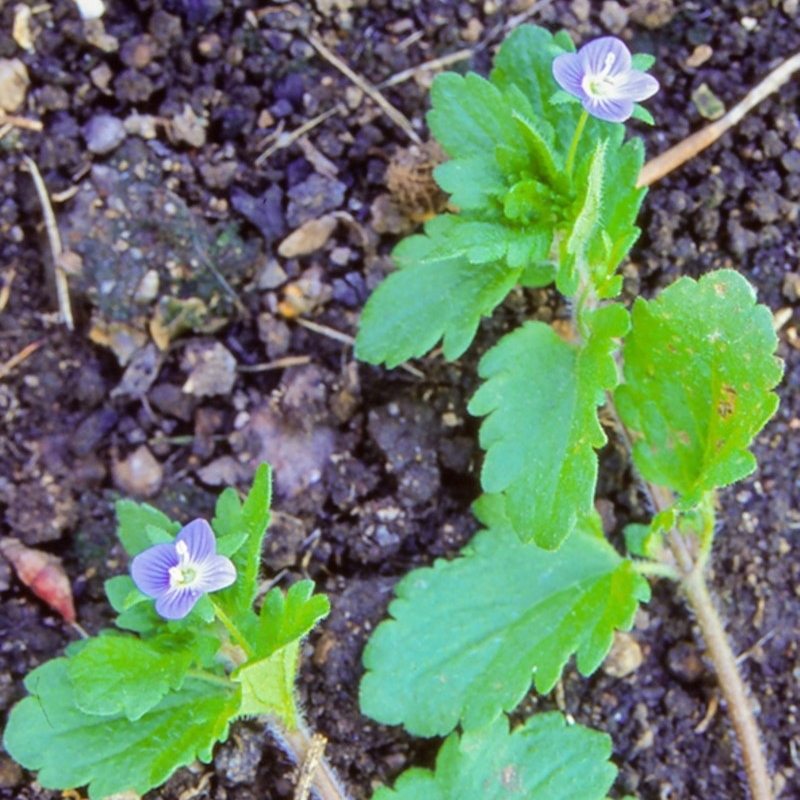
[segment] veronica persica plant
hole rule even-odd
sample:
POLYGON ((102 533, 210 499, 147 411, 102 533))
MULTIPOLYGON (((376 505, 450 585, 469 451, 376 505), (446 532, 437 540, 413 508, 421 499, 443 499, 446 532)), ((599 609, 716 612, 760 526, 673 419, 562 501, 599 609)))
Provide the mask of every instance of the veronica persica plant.
MULTIPOLYGON (((47 662, 26 676, 29 695, 12 709, 4 735, 4 748, 24 767, 38 772, 38 782, 46 788, 73 789, 87 785, 90 799, 133 790, 141 795, 164 782, 179 767, 199 759, 209 763, 215 743, 226 740, 231 722, 242 716, 261 715, 288 746, 295 746, 299 761, 305 756, 306 732, 294 693, 300 641, 329 610, 326 597, 314 594, 312 581, 298 581, 285 592, 275 587, 262 600, 258 596, 258 564, 269 518, 270 474, 266 464, 258 470, 251 491, 243 504, 232 487, 221 494, 212 523, 199 518, 182 527, 154 508, 123 500, 117 504, 120 541, 132 558, 131 576, 121 575, 106 581, 106 594, 117 615, 114 628, 68 646, 65 656, 47 662)), ((336 785, 326 770, 326 787, 336 785)), ((341 792, 326 797, 345 798, 341 792)))
POLYGON ((402 240, 393 253, 398 268, 374 291, 362 314, 355 350, 361 359, 390 366, 428 353, 441 339, 444 358, 455 359, 469 347, 480 323, 516 288, 555 286, 570 317, 556 328, 532 319, 503 335, 479 360, 480 384, 468 407, 481 424, 483 494, 473 508, 485 528, 457 559, 414 571, 397 585, 397 598, 365 649, 361 701, 364 713, 422 736, 448 735, 435 772, 412 770, 375 800, 428 797, 501 798, 509 785, 531 800, 604 799, 614 776, 606 738, 535 717, 511 733, 502 715, 515 709, 531 688, 550 692, 571 656, 586 676, 599 667, 612 645, 615 630, 630 629, 638 606, 649 598, 648 575, 666 576, 680 583, 706 640, 739 740, 753 799, 771 800, 770 783, 746 693, 703 578, 715 533, 714 493, 756 468, 748 447, 777 406, 773 389, 782 376, 770 317, 743 276, 728 269, 695 280, 683 278, 654 300, 636 299, 632 313, 618 298, 623 284, 617 269, 640 234, 635 221, 645 190, 637 185, 645 156, 640 138, 625 138, 624 120, 651 117, 638 103, 654 95, 660 84, 645 72, 654 59, 630 53, 620 40, 606 36, 576 50, 568 35, 525 25, 503 43, 490 76, 442 74, 434 80, 428 123, 450 159, 433 174, 451 198, 451 211, 427 222, 424 233, 402 240), (605 538, 594 505, 598 471, 597 450, 608 440, 597 411, 604 404, 642 479, 655 518, 625 531, 629 554, 620 554, 605 538), (538 743, 536 753, 525 749, 544 728, 565 780, 539 771, 551 751, 538 743), (514 783, 506 785, 488 765, 506 764, 514 783))

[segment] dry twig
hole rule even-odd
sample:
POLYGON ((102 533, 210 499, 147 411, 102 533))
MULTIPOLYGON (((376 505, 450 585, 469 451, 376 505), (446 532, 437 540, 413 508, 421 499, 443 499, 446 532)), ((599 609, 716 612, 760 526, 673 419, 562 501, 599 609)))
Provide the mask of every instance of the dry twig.
POLYGON ((30 157, 24 155, 24 161, 32 177, 41 206, 49 245, 52 265, 52 276, 56 291, 57 299, 61 320, 70 331, 74 330, 74 324, 69 295, 69 291, 66 274, 61 263, 63 248, 55 217, 44 182, 36 164, 30 157))
POLYGON ((39 340, 31 343, 24 347, 20 352, 13 356, 4 363, 0 364, 0 379, 4 378, 15 368, 42 346, 43 341, 39 340))
POLYGON ((768 75, 737 104, 721 118, 693 134, 645 164, 639 176, 638 186, 642 187, 651 185, 682 165, 715 142, 725 133, 740 122, 742 118, 760 102, 783 86, 800 67, 800 52, 786 60, 768 75))
POLYGON ((320 54, 374 101, 381 109, 397 126, 401 128, 414 143, 421 144, 422 140, 416 132, 409 121, 402 113, 389 103, 379 90, 356 73, 334 53, 314 34, 310 34, 308 40, 320 54))

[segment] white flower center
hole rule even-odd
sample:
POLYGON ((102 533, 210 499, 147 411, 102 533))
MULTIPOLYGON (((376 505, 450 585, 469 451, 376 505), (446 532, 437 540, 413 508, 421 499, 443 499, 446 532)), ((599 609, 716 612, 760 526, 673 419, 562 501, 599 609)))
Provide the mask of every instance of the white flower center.
POLYGON ((181 541, 176 543, 175 547, 179 558, 179 562, 176 566, 169 568, 169 574, 170 588, 172 589, 189 586, 197 579, 197 572, 194 565, 189 558, 189 551, 185 542, 181 541))
POLYGON ((614 53, 608 53, 605 58, 602 70, 598 73, 593 73, 587 72, 582 79, 582 89, 590 96, 596 98, 603 98, 614 94, 617 82, 617 78, 609 74, 614 64, 616 58, 614 53))

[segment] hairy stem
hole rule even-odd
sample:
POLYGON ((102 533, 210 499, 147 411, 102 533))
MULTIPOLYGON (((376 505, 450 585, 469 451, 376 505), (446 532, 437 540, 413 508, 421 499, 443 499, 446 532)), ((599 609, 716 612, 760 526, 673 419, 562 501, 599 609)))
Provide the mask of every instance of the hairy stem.
MULTIPOLYGON (((739 743, 752 800, 773 800, 772 784, 767 767, 761 736, 735 656, 705 579, 703 568, 705 558, 695 559, 682 534, 675 528, 668 534, 668 544, 682 573, 680 583, 705 641, 707 652, 716 672, 718 682, 727 706, 729 716, 739 743)), ((657 510, 664 510, 672 504, 670 493, 662 488, 647 484, 657 510)))
POLYGON ((211 598, 211 602, 217 617, 229 633, 233 639, 242 649, 248 658, 252 658, 253 654, 252 649, 231 619, 215 601, 211 598))
POLYGON ((565 170, 568 177, 572 179, 572 171, 579 141, 589 116, 588 112, 584 110, 577 124, 568 154, 565 170))

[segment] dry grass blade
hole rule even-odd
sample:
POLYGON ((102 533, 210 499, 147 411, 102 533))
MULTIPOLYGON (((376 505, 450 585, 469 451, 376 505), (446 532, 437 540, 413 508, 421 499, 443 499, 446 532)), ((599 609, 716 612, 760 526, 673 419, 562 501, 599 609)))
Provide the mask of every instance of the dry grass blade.
POLYGON ((36 164, 30 157, 24 155, 24 161, 32 177, 41 206, 50 250, 52 269, 52 278, 55 286, 60 316, 62 321, 70 331, 74 330, 74 324, 69 295, 69 291, 66 274, 61 265, 61 258, 63 254, 62 244, 55 217, 46 187, 36 164))
POLYGON ((23 348, 20 352, 13 356, 4 363, 0 364, 0 379, 5 378, 9 373, 41 347, 43 343, 42 341, 36 341, 23 348))
POLYGON ((759 103, 786 83, 789 79, 800 67, 800 52, 786 60, 768 75, 737 104, 721 118, 693 134, 645 164, 639 176, 638 186, 642 187, 651 185, 682 165, 715 142, 725 133, 741 121, 743 117, 759 103))
POLYGON ((316 35, 309 34, 309 41, 320 54, 374 101, 386 115, 390 119, 407 134, 414 143, 421 145, 422 141, 407 118, 386 100, 379 90, 356 73, 327 47, 316 35))

